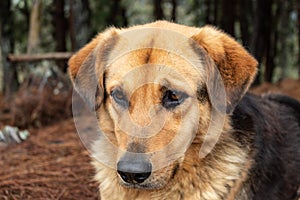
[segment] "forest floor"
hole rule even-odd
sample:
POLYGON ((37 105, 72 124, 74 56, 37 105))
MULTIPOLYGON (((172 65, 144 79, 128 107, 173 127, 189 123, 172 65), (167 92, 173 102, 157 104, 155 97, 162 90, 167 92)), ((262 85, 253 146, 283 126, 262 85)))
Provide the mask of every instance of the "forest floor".
MULTIPOLYGON (((30 135, 28 139, 22 143, 5 147, 0 147, 0 200, 15 199, 21 200, 30 199, 64 199, 69 200, 74 199, 97 199, 98 194, 97 185, 93 178, 94 171, 91 165, 88 151, 85 149, 76 133, 76 129, 70 113, 70 92, 61 93, 61 98, 52 99, 46 96, 48 92, 46 91, 43 98, 38 100, 43 103, 34 102, 33 99, 37 99, 36 93, 32 92, 31 95, 21 93, 17 93, 16 98, 8 105, 4 103, 3 98, 0 97, 0 128, 7 124, 14 125, 21 127, 29 127, 30 135), (44 113, 45 109, 54 111, 44 113), (20 116, 20 113, 26 113, 26 116, 20 116), (30 110, 30 106, 36 108, 30 110), (27 101, 26 98, 32 98, 27 101)), ((300 100, 300 81, 285 79, 277 84, 264 84, 251 90, 256 94, 265 93, 270 91, 289 95, 300 100)))

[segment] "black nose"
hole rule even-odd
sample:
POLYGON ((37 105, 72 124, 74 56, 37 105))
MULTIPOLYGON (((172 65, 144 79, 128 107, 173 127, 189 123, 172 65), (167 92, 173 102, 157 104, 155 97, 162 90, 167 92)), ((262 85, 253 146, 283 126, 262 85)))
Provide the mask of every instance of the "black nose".
POLYGON ((127 183, 133 184, 145 182, 144 181, 151 175, 152 167, 151 163, 147 161, 131 161, 133 162, 127 161, 119 161, 117 165, 117 171, 121 178, 127 183))

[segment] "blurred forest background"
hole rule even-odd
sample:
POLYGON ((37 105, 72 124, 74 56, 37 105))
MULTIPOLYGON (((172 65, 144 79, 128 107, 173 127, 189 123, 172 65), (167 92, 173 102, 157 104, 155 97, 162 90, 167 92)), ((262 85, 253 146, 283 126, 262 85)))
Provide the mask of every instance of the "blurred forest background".
POLYGON ((300 41, 300 2, 296 0, 212 0, 118 0, 34 0, 0 0, 0 45, 0 91, 4 94, 13 94, 21 84, 34 74, 47 79, 55 74, 62 74, 66 72, 68 54, 50 54, 50 59, 44 59, 42 54, 40 58, 30 60, 30 56, 25 59, 13 57, 20 54, 33 55, 54 52, 74 52, 83 46, 98 32, 109 26, 121 27, 150 22, 159 19, 163 19, 194 26, 202 26, 206 24, 212 24, 222 29, 240 41, 256 58, 260 64, 259 75, 254 84, 265 82, 275 82, 286 77, 291 77, 296 79, 300 78, 300 51, 299 47, 300 41), (8 61, 7 57, 11 54, 15 55, 8 61))
MULTIPOLYGON (((91 181, 95 172, 90 164, 89 152, 85 150, 76 134, 71 107, 73 90, 66 72, 68 58, 99 32, 110 26, 120 27, 151 22, 158 19, 164 19, 183 24, 200 27, 206 24, 213 24, 233 36, 249 50, 260 63, 259 75, 255 82, 256 87, 250 88, 252 92, 259 94, 271 91, 286 94, 300 100, 300 0, 137 0, 0 0, 0 131, 7 125, 29 130, 30 136, 27 140, 17 145, 12 145, 0 150, 0 196, 6 199, 63 199, 67 200, 88 199, 98 199, 97 184, 91 181)), ((82 118, 91 129, 93 125, 88 118, 82 118)))

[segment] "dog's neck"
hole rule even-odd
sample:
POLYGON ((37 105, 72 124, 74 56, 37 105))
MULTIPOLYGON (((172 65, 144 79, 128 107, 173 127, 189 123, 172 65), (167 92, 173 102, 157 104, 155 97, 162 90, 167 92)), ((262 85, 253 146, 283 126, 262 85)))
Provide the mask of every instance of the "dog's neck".
MULTIPOLYGON (((215 200, 224 199, 229 200, 240 199, 245 191, 244 185, 243 185, 247 178, 247 171, 252 165, 251 161, 249 161, 248 154, 243 151, 241 146, 237 141, 232 138, 232 134, 228 131, 223 133, 217 144, 209 154, 205 158, 201 159, 199 157, 199 145, 193 144, 191 146, 186 154, 186 156, 177 173, 174 177, 164 188, 157 190, 142 190, 126 188, 119 185, 116 175, 114 171, 105 167, 102 167, 103 170, 99 171, 96 176, 96 179, 101 182, 100 186, 101 200, 112 199, 155 199, 153 200, 160 199, 161 200, 166 199, 210 200, 214 199, 215 200), (112 180, 108 177, 116 177, 112 180)), ((246 196, 241 199, 248 199, 246 196)), ((93 164, 100 165, 95 163, 93 164)))
POLYGON ((237 193, 243 186, 244 181, 247 179, 247 170, 250 168, 251 164, 248 160, 248 155, 242 151, 240 149, 239 145, 232 138, 226 138, 218 143, 212 151, 204 158, 195 160, 197 156, 189 156, 192 155, 198 155, 199 153, 198 144, 194 149, 193 147, 188 150, 192 151, 188 153, 183 163, 182 168, 178 173, 177 180, 174 180, 175 186, 179 181, 178 190, 190 191, 191 193, 185 192, 185 196, 183 199, 219 200, 223 199, 230 200, 236 199, 237 196, 242 195, 237 193))

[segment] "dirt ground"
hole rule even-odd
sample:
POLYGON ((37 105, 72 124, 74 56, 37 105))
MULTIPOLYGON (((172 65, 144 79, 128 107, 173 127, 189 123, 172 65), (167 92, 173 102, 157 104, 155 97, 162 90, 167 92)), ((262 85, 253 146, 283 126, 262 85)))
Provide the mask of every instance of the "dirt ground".
MULTIPOLYGON (((8 105, 3 102, 3 98, 0 97, 0 128, 7 124, 16 125, 20 127, 28 127, 31 134, 29 138, 21 144, 13 145, 4 148, 0 148, 0 200, 13 199, 23 200, 28 199, 64 199, 69 200, 74 199, 97 199, 98 194, 97 185, 93 179, 94 171, 90 164, 90 159, 87 151, 81 143, 76 133, 73 120, 70 113, 69 92, 62 93, 63 102, 60 98, 51 99, 48 95, 47 90, 43 97, 34 103, 34 99, 38 99, 36 94, 33 92, 29 95, 31 99, 27 101, 28 95, 18 93, 17 98, 8 105), (27 113, 25 117, 19 113, 27 113), (39 106, 38 110, 34 109, 39 106), (50 112, 43 112, 47 110, 50 112)), ((290 79, 286 79, 276 84, 264 84, 251 90, 257 94, 264 93, 272 91, 273 92, 286 94, 300 100, 300 82, 290 79)))
POLYGON ((82 145, 77 135, 72 119, 68 119, 53 125, 39 129, 30 129, 31 134, 28 140, 20 144, 10 146, 0 150, 0 164, 1 168, 0 175, 0 199, 54 199, 97 199, 97 186, 93 179, 93 170, 90 164, 88 153, 82 145))
POLYGON ((15 97, 6 101, 0 95, 0 129, 7 125, 17 126, 21 129, 28 129, 30 133, 29 139, 20 144, 16 144, 5 147, 0 147, 0 200, 16 199, 20 200, 31 199, 37 200, 42 199, 49 199, 53 200, 64 199, 68 200, 97 199, 98 195, 97 185, 93 178, 93 169, 90 164, 89 154, 82 144, 77 134, 72 117, 71 108, 71 100, 72 88, 66 79, 63 77, 58 80, 53 80, 49 79, 46 85, 41 89, 41 80, 34 78, 22 84, 15 97))

